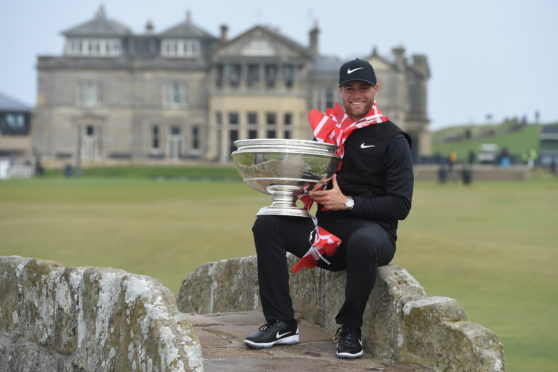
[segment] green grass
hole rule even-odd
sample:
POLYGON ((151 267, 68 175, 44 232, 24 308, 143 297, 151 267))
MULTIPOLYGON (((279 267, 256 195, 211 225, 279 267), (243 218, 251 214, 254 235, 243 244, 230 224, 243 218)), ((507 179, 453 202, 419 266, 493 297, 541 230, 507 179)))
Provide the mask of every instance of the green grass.
POLYGON ((444 156, 454 149, 457 153, 459 161, 467 161, 468 154, 471 149, 478 154, 480 150, 480 145, 484 143, 493 143, 498 145, 499 149, 506 147, 510 153, 519 156, 525 151, 531 148, 539 149, 539 133, 541 129, 541 125, 531 124, 515 132, 497 135, 483 138, 475 137, 475 134, 490 128, 497 129, 505 127, 510 124, 504 124, 496 126, 465 126, 448 128, 439 130, 434 133, 432 147, 434 153, 438 153, 444 156), (471 129, 473 134, 472 139, 451 143, 442 142, 442 138, 464 132, 467 128, 471 129))
MULTIPOLYGON (((214 180, 219 179, 236 180, 240 180, 238 173, 234 167, 220 166, 209 167, 183 166, 145 166, 105 166, 85 167, 81 169, 81 178, 103 178, 107 177, 116 178, 133 178, 156 179, 189 180, 214 180)), ((64 173, 63 169, 47 169, 45 173, 45 177, 61 177, 64 173)))
MULTIPOLYGON (((416 184, 413 209, 408 219, 400 223, 398 249, 394 263, 405 267, 421 282, 428 294, 455 298, 463 305, 469 317, 497 333, 505 345, 507 372, 558 371, 558 252, 556 248, 558 215, 558 180, 546 175, 522 182, 484 182, 465 187, 458 183, 441 185, 429 181, 416 184)), ((257 209, 270 203, 269 197, 256 192, 241 182, 229 181, 162 181, 128 178, 82 178, 66 179, 54 178, 1 181, 0 186, 0 255, 16 255, 56 260, 68 266, 110 266, 154 277, 176 292, 184 276, 204 262, 254 254, 250 229, 257 209)))

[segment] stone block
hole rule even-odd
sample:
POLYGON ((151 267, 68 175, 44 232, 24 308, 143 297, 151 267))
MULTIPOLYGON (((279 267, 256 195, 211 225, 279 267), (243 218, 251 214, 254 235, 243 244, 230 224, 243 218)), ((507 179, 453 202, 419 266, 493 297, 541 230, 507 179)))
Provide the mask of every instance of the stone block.
POLYGON ((76 268, 66 267, 54 262, 12 256, 0 258, 0 356, 0 366, 10 371, 72 371, 76 370, 91 371, 170 371, 199 371, 203 369, 200 343, 189 320, 177 310, 175 298, 172 292, 150 277, 131 274, 124 271, 110 268, 76 268))

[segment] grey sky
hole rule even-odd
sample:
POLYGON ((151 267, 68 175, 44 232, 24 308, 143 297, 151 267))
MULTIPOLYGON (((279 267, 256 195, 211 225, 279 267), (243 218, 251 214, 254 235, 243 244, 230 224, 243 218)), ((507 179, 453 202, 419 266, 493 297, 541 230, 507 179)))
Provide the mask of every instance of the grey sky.
POLYGON ((316 20, 320 28, 320 53, 345 58, 368 55, 375 45, 380 54, 391 57, 391 48, 402 44, 406 49, 407 56, 417 53, 427 55, 432 75, 429 85, 429 113, 433 128, 473 122, 484 122, 487 114, 492 114, 494 122, 513 116, 533 118, 537 109, 543 122, 558 121, 558 0, 479 0, 459 1, 441 0, 403 1, 399 0, 379 1, 284 0, 271 2, 251 0, 219 1, 214 0, 192 1, 164 0, 48 0, 0 0, 0 40, 2 47, 0 62, 0 91, 30 105, 36 104, 36 55, 58 55, 62 53, 63 38, 60 32, 91 19, 102 3, 108 17, 120 21, 136 32, 143 32, 146 21, 151 18, 156 31, 162 31, 182 21, 189 9, 195 23, 217 37, 221 23, 229 25, 229 36, 234 37, 256 24, 275 26, 284 34, 306 46, 310 29, 316 20))

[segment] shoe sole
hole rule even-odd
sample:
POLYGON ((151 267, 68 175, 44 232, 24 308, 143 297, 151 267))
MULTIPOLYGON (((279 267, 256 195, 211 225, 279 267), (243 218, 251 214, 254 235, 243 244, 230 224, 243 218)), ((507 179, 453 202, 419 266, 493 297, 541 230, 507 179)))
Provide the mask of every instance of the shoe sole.
POLYGON ((270 348, 274 346, 275 345, 291 345, 298 344, 299 342, 299 334, 287 337, 271 342, 267 343, 258 343, 245 339, 244 341, 247 346, 251 348, 257 349, 264 348, 270 348))
POLYGON ((354 359, 362 357, 363 353, 363 350, 359 351, 361 352, 356 353, 340 352, 336 352, 337 357, 343 359, 354 359))

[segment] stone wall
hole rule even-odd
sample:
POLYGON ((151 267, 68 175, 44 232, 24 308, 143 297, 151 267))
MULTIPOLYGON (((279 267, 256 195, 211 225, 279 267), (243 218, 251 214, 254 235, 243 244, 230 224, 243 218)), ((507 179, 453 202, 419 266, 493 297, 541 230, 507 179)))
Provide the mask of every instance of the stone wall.
POLYGON ((136 275, 112 268, 78 268, 64 267, 57 263, 13 256, 0 258, 0 370, 5 371, 203 371, 201 347, 191 325, 184 315, 177 311, 174 293, 150 277, 136 275))
MULTIPOLYGON (((428 297, 420 284, 405 270, 392 264, 380 268, 376 283, 366 310, 363 331, 365 350, 377 358, 390 362, 414 363, 438 371, 504 371, 503 347, 495 333, 475 323, 469 321, 463 309, 455 300, 445 297, 428 297)), ((211 263, 201 266, 184 279, 177 299, 178 307, 182 312, 207 313, 256 310, 260 307, 258 294, 256 258, 253 256, 211 263)), ((340 307, 344 297, 345 272, 334 273, 319 269, 309 270, 305 269, 291 276, 290 283, 294 306, 298 316, 323 327, 333 334, 338 326, 334 321, 334 317, 340 307)), ((296 261, 293 257, 289 257, 290 265, 296 261)))

